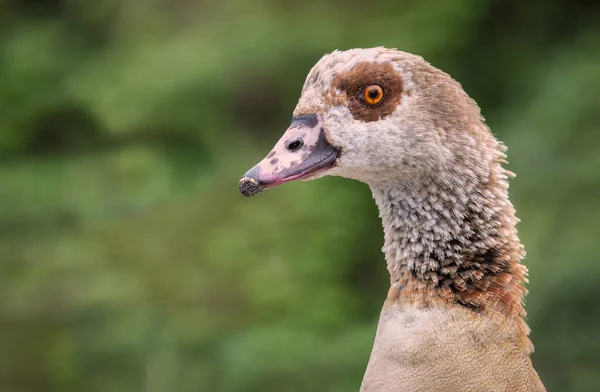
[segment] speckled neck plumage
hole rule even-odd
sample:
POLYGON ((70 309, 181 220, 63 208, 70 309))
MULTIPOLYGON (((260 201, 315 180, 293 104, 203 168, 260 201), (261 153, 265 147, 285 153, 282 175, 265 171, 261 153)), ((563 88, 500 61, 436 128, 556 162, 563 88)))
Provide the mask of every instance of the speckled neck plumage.
POLYGON ((400 302, 421 305, 427 307, 436 303, 457 304, 479 311, 491 307, 508 315, 525 316, 522 301, 526 291, 525 286, 527 270, 519 261, 524 257, 524 251, 517 236, 515 211, 508 198, 508 173, 500 165, 504 159, 503 146, 497 145, 498 153, 478 171, 469 170, 470 175, 465 175, 466 166, 457 165, 444 172, 415 184, 400 183, 393 186, 370 185, 379 209, 385 233, 385 244, 383 248, 391 278, 391 287, 388 302, 400 302))

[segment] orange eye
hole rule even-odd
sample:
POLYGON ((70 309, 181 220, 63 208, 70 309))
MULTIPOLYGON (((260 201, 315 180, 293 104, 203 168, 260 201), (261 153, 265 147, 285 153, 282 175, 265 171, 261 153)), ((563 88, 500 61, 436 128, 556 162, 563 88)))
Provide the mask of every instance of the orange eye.
POLYGON ((375 105, 381 102, 383 98, 384 94, 383 88, 376 84, 367 86, 362 93, 362 97, 368 105, 375 105))

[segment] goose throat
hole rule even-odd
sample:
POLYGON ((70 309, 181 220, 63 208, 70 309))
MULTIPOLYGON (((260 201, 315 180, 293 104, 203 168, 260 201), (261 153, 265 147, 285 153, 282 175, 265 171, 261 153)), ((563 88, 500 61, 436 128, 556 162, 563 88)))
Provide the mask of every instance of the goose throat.
POLYGON ((453 187, 452 173, 421 182, 420 185, 370 186, 379 209, 385 235, 383 251, 386 257, 391 283, 388 301, 412 303, 429 306, 439 301, 459 304, 480 312, 490 306, 507 313, 524 316, 522 300, 526 292, 525 286, 527 270, 519 261, 524 257, 524 251, 517 235, 515 211, 508 198, 507 172, 502 169, 499 163, 493 163, 491 172, 484 176, 453 187))

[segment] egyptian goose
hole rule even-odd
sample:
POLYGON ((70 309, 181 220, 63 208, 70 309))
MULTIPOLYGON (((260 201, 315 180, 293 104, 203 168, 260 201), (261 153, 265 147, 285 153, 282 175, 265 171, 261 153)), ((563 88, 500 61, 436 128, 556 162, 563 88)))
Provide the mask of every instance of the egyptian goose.
POLYGON ((246 173, 238 185, 246 197, 288 181, 312 179, 334 174, 367 183, 378 206, 384 232, 384 251, 391 285, 381 313, 374 344, 360 391, 546 391, 529 359, 534 347, 529 340, 523 303, 527 270, 520 262, 525 254, 514 227, 518 220, 508 196, 508 177, 512 174, 502 167, 506 157, 504 144, 496 140, 484 122, 477 105, 451 77, 414 54, 379 47, 334 52, 323 57, 311 70, 306 80, 290 126, 266 158, 246 173))

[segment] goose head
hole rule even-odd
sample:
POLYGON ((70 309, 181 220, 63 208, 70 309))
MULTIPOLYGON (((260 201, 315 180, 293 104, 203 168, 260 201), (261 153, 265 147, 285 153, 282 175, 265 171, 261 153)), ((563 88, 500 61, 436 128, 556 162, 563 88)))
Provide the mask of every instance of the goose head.
POLYGON ((426 183, 427 179, 448 171, 459 161, 481 162, 486 160, 480 153, 486 149, 475 148, 484 139, 492 143, 496 140, 483 128, 478 107, 451 77, 432 66, 420 57, 393 49, 378 48, 335 51, 321 58, 308 74, 292 118, 291 125, 264 159, 245 174, 239 184, 241 192, 246 196, 251 196, 265 189, 294 180, 310 180, 326 175, 336 175, 354 179, 379 187, 399 183, 426 183))

